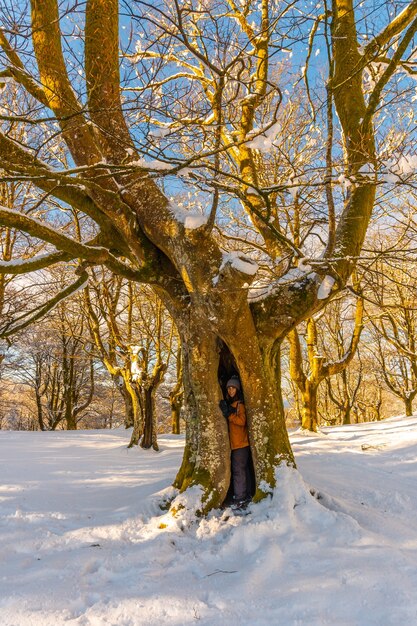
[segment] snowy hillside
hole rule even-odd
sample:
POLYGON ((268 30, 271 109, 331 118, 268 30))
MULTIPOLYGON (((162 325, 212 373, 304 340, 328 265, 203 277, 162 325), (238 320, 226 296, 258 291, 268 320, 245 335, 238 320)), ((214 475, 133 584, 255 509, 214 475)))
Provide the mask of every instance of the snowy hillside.
POLYGON ((0 621, 2 626, 80 626, 211 625, 406 626, 417 624, 417 418, 396 418, 383 422, 327 429, 327 436, 307 437, 293 432, 292 441, 301 474, 287 468, 279 471, 279 485, 273 499, 252 507, 247 517, 232 517, 229 511, 217 512, 195 524, 186 514, 175 519, 159 510, 160 495, 167 492, 180 461, 182 439, 174 436, 160 437, 161 453, 126 449, 127 435, 123 430, 43 433, 0 432, 1 485, 0 494, 0 621))

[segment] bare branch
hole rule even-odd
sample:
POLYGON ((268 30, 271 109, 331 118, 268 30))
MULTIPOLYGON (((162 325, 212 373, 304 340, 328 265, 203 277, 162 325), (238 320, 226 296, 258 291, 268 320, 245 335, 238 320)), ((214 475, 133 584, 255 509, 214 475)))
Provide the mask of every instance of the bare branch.
POLYGON ((8 323, 2 328, 0 328, 0 338, 5 339, 13 335, 39 320, 48 313, 61 302, 66 299, 84 286, 88 281, 88 275, 85 270, 75 282, 60 292, 45 304, 35 308, 34 310, 30 311, 8 323))

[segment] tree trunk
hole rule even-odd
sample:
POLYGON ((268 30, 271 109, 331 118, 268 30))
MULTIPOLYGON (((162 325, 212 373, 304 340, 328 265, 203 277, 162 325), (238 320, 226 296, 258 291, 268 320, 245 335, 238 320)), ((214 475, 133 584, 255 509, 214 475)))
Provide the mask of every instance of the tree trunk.
POLYGON ((67 430, 77 430, 77 421, 72 411, 67 414, 67 415, 65 419, 66 427, 67 430))
MULTIPOLYGON (((343 425, 347 425, 351 424, 351 407, 350 403, 346 403, 346 404, 343 410, 343 425)), ((358 422, 358 417, 357 415, 356 422, 357 424, 358 422)))
POLYGON ((262 499, 270 489, 264 485, 275 486, 275 466, 283 461, 295 465, 286 428, 279 382, 276 377, 277 367, 277 352, 272 343, 261 348, 250 320, 241 309, 238 317, 234 320, 229 317, 229 324, 222 325, 222 336, 220 337, 208 329, 198 316, 191 318, 188 327, 183 323, 179 325, 184 351, 184 384, 186 407, 187 438, 183 462, 174 484, 183 491, 191 484, 203 485, 203 510, 221 505, 225 498, 230 484, 230 449, 227 425, 217 404, 223 396, 218 377, 222 342, 226 344, 235 362, 242 385, 248 421, 248 428, 257 485, 255 500, 262 499))
POLYGON ((201 325, 199 331, 189 330, 183 342, 184 367, 187 413, 186 417, 187 429, 187 438, 182 465, 174 483, 182 491, 192 484, 200 484, 203 489, 206 508, 220 505, 225 498, 230 482, 230 450, 227 425, 218 407, 219 402, 222 396, 218 380, 219 354, 217 337, 207 329, 201 333, 201 325))
POLYGON ((184 338, 185 334, 181 336, 182 340, 183 368, 184 408, 184 418, 186 426, 186 438, 182 462, 181 466, 174 481, 173 486, 184 491, 192 481, 198 447, 198 422, 197 418, 198 414, 198 407, 195 398, 191 380, 191 369, 189 361, 190 355, 189 347, 184 338))
POLYGON ((70 386, 65 392, 65 415, 64 419, 66 426, 66 430, 77 430, 77 422, 76 417, 74 411, 72 399, 72 389, 70 386))
POLYGON ((132 398, 130 393, 128 391, 123 381, 123 384, 116 384, 119 390, 124 402, 125 412, 124 424, 126 429, 130 428, 134 426, 134 411, 132 398))
POLYGON ((130 441, 128 446, 129 448, 139 444, 139 442, 143 434, 144 424, 144 409, 142 405, 142 400, 140 396, 140 391, 137 387, 136 383, 132 383, 128 380, 129 374, 126 374, 126 378, 124 378, 127 391, 130 397, 131 406, 133 413, 133 429, 130 441))
POLYGON ((179 435, 180 433, 180 417, 182 404, 182 400, 172 399, 170 403, 171 409, 171 414, 172 434, 179 435))
POLYGON ((45 427, 43 419, 43 411, 42 407, 41 398, 37 388, 35 390, 36 401, 37 413, 37 417, 39 425, 41 431, 45 431, 45 427))
POLYGON ((141 443, 141 447, 147 449, 151 447, 155 450, 159 450, 157 442, 157 419, 155 398, 157 390, 162 381, 167 368, 167 364, 157 361, 154 367, 151 375, 145 374, 142 378, 142 385, 143 393, 142 393, 144 408, 144 426, 143 437, 141 443))
POLYGON ((172 434, 180 434, 180 418, 183 401, 183 359, 181 346, 177 352, 176 383, 170 392, 169 397, 171 412, 171 416, 172 434))
POLYGON ((156 388, 151 384, 146 387, 143 395, 144 399, 144 420, 143 435, 140 444, 141 448, 148 449, 152 447, 156 451, 158 450, 156 422, 155 399, 156 388))
POLYGON ((375 409, 376 421, 380 421, 381 419, 382 396, 382 392, 380 386, 379 388, 378 395, 378 399, 376 403, 375 409))
POLYGON ((404 398, 405 410, 405 414, 407 417, 411 417, 413 415, 413 411, 412 406, 413 398, 409 396, 405 396, 404 398))
POLYGON ((317 397, 318 385, 306 379, 305 389, 302 393, 302 421, 301 425, 302 429, 308 430, 313 432, 317 432, 318 428, 317 403, 317 397))

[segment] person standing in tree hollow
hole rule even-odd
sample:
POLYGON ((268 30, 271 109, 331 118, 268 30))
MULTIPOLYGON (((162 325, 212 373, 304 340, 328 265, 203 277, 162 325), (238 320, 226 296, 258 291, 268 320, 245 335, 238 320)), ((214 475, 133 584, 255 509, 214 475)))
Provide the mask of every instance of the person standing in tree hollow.
POLYGON ((250 450, 245 407, 242 398, 240 381, 237 376, 232 376, 227 383, 227 395, 226 400, 221 400, 219 404, 221 410, 224 416, 228 421, 231 452, 231 459, 233 486, 234 495, 233 499, 235 504, 239 507, 245 506, 251 498, 247 477, 250 454, 250 450))

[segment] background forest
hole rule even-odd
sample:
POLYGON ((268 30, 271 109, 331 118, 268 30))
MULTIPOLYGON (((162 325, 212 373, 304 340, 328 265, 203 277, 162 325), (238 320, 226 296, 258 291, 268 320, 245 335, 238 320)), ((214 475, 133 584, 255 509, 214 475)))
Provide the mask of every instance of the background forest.
MULTIPOLYGON (((96 302, 97 319, 101 320, 101 340, 96 344, 91 332, 91 323, 85 294, 78 294, 67 300, 38 322, 16 334, 6 347, 6 355, 0 367, 2 384, 0 410, 1 428, 16 430, 95 429, 133 426, 132 402, 128 390, 134 390, 138 397, 141 425, 145 420, 145 389, 153 394, 152 417, 157 432, 184 432, 185 422, 181 415, 183 389, 181 353, 174 322, 148 289, 134 290, 131 285, 107 282, 104 295, 98 291, 102 282, 97 282, 92 292, 96 302), (111 294, 118 290, 118 308, 110 309, 111 294)), ((414 398, 417 392, 416 377, 414 289, 410 277, 402 275, 399 267, 397 280, 391 280, 391 299, 389 307, 379 307, 373 302, 366 306, 349 294, 342 294, 321 313, 300 326, 282 348, 283 371, 282 384, 287 426, 308 428, 379 420, 401 413, 412 415, 414 398), (317 401, 314 422, 304 399, 308 384, 317 386, 317 401)), ((22 286, 18 298, 25 298, 32 288, 31 284, 22 286)))

